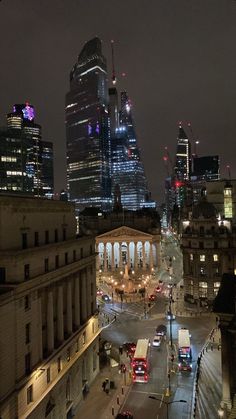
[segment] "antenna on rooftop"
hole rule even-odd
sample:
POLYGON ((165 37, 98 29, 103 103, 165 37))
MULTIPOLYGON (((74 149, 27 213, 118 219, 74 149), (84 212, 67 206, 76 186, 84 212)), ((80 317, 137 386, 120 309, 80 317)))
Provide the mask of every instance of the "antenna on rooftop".
POLYGON ((114 40, 111 40, 111 44, 112 58, 112 84, 115 85, 116 85, 117 79, 116 80, 115 70, 114 55, 114 40))

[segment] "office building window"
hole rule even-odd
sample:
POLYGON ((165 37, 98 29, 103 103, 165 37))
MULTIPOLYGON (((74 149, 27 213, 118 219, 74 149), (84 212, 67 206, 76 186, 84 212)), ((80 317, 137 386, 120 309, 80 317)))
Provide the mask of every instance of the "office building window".
POLYGON ((54 236, 55 242, 58 242, 58 231, 59 230, 55 229, 54 234, 55 238, 54 236))
POLYGON ((65 256, 65 265, 69 264, 68 263, 68 254, 66 251, 65 256))
POLYGON ((75 263, 76 259, 76 250, 73 250, 73 260, 75 263))
POLYGON ((214 295, 216 296, 218 293, 220 286, 220 282, 214 282, 214 295))
POLYGON ((56 269, 59 268, 59 255, 56 255, 55 258, 55 267, 56 269))
POLYGON ((82 336, 82 342, 84 346, 86 342, 86 332, 84 332, 82 336))
POLYGON ((29 353, 28 352, 25 356, 25 373, 26 375, 30 374, 31 370, 31 354, 29 353))
POLYGON ((66 239, 66 228, 63 228, 63 241, 67 240, 66 239))
POLYGON ((200 274, 201 276, 205 276, 206 274, 205 268, 204 267, 200 267, 200 274))
POLYGON ((204 249, 204 243, 203 242, 199 242, 199 247, 200 249, 204 249))
POLYGON ((199 297, 202 298, 206 298, 207 296, 207 291, 208 287, 207 282, 199 282, 199 297))
POLYGON ((94 254, 93 253, 93 248, 91 244, 90 246, 90 255, 94 254))
POLYGON ((190 261, 194 261, 192 260, 194 259, 193 254, 190 254, 190 261))
POLYGON ((45 231, 45 244, 49 244, 49 231, 47 231, 49 230, 45 231))
POLYGON ((22 233, 22 249, 27 249, 28 246, 27 241, 27 233, 22 233))
POLYGON ((24 265, 24 279, 27 280, 29 279, 30 275, 30 266, 31 265, 28 264, 24 265))
POLYGON ((218 261, 218 254, 213 254, 213 261, 216 262, 218 261))
POLYGON ((47 383, 50 383, 51 378, 50 377, 50 367, 48 367, 47 370, 47 383))
POLYGON ((39 246, 39 234, 40 233, 36 232, 34 234, 34 245, 35 247, 39 246))
POLYGON ((46 274, 49 270, 49 260, 50 259, 46 258, 44 260, 44 266, 45 272, 46 274))
POLYGON ((29 403, 33 402, 33 385, 30 385, 27 389, 27 404, 31 404, 29 403))
POLYGON ((76 343, 76 354, 79 350, 79 341, 77 338, 76 343))
POLYGON ((67 362, 69 362, 71 358, 70 349, 69 347, 67 350, 67 362))
POLYGON ((205 262, 205 255, 203 254, 200 255, 200 260, 201 262, 205 262))
POLYGON ((80 257, 82 260, 83 256, 83 248, 81 248, 80 251, 80 257))
POLYGON ((30 323, 27 323, 25 327, 25 343, 28 344, 30 343, 30 323))

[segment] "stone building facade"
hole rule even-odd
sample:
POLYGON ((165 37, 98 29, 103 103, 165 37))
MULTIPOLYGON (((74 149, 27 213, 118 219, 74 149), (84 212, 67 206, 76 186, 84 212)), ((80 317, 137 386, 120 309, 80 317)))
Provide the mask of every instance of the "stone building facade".
POLYGON ((157 267, 157 261, 160 262, 160 236, 146 233, 126 226, 121 227, 107 232, 96 237, 96 250, 98 255, 97 264, 97 269, 100 269, 105 272, 110 272, 120 271, 127 264, 129 269, 130 269, 148 272, 157 267))
POLYGON ((0 372, 0 419, 26 418, 33 419, 39 418, 70 419, 84 392, 99 371, 99 330, 96 308, 95 244, 91 237, 76 237, 76 227, 74 205, 65 202, 31 198, 0 196, 0 203, 0 372))
POLYGON ((201 201, 192 208, 185 216, 182 221, 182 228, 181 241, 183 256, 184 287, 185 297, 195 301, 202 300, 213 301, 218 292, 220 286, 222 274, 227 272, 232 273, 236 270, 236 230, 232 223, 232 219, 224 219, 218 220, 215 207, 203 197, 201 201))

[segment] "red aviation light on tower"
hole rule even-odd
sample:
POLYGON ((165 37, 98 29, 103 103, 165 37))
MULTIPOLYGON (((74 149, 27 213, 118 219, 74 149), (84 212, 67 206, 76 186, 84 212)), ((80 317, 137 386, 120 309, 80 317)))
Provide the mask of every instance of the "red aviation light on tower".
POLYGON ((175 187, 178 188, 184 185, 183 182, 177 181, 175 181, 175 187))

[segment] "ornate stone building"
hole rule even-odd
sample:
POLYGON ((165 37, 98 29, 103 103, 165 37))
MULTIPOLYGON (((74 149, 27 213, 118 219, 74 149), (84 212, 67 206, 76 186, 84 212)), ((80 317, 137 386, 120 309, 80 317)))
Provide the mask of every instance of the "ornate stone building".
POLYGON ((130 269, 144 271, 150 271, 157 267, 160 256, 160 236, 146 233, 126 226, 123 226, 100 235, 96 237, 96 250, 98 254, 97 265, 97 269, 101 269, 105 272, 111 271, 114 272, 123 268, 127 264, 130 269))
POLYGON ((82 396, 83 392, 99 371, 98 353, 99 349, 99 329, 96 309, 95 242, 91 237, 76 237, 76 227, 74 206, 69 203, 44 199, 0 196, 0 339, 0 419, 26 418, 31 419, 41 418, 58 419, 71 418, 76 407, 82 396))
POLYGON ((195 205, 187 212, 182 220, 182 239, 181 239, 183 255, 183 261, 184 283, 185 297, 196 301, 201 300, 213 301, 218 292, 220 286, 222 274, 228 272, 233 273, 236 268, 236 230, 230 219, 218 219, 215 207, 203 197, 199 203, 195 205))

